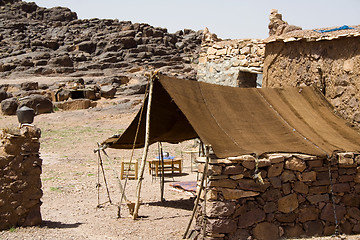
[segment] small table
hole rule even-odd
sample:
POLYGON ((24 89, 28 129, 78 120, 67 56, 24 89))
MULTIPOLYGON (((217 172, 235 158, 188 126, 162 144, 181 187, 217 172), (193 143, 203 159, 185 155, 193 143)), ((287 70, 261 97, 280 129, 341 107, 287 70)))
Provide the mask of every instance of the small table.
MULTIPOLYGON (((168 172, 175 173, 175 171, 178 173, 182 173, 182 158, 174 158, 172 159, 164 159, 164 172, 168 172)), ((157 158, 148 160, 149 166, 149 173, 151 176, 153 169, 155 172, 156 177, 158 177, 160 172, 161 174, 162 172, 162 164, 160 159, 155 159, 157 158)))

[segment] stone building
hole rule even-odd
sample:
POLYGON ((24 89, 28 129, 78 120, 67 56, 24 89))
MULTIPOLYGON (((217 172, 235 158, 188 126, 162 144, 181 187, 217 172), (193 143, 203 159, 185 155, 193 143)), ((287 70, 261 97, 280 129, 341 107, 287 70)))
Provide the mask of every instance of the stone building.
POLYGON ((275 10, 271 13, 269 26, 270 37, 264 40, 266 45, 263 76, 263 87, 280 87, 313 85, 319 88, 341 116, 360 126, 360 111, 358 110, 360 98, 360 49, 359 45, 360 37, 360 26, 347 26, 321 29, 317 30, 302 30, 298 27, 292 27, 282 20, 281 15, 275 10))
POLYGON ((265 46, 262 40, 258 39, 223 40, 218 38, 215 34, 210 33, 206 27, 203 33, 201 49, 197 71, 197 80, 217 84, 238 87, 254 87, 261 86, 261 77, 265 50, 265 46))
MULTIPOLYGON (((329 235, 339 232, 349 234, 360 233, 359 202, 359 152, 333 153, 333 157, 292 153, 282 153, 273 149, 274 153, 262 155, 259 159, 253 155, 242 155, 235 157, 220 158, 215 156, 211 159, 207 171, 204 164, 200 165, 199 172, 207 174, 207 179, 196 216, 195 230, 200 236, 205 233, 209 239, 247 239, 251 236, 264 240, 305 236, 316 236, 329 235)), ((241 72, 263 73, 262 87, 279 89, 286 87, 300 87, 299 93, 305 90, 305 86, 313 86, 320 90, 341 115, 359 125, 360 121, 359 100, 360 51, 359 46, 360 26, 347 26, 315 30, 303 30, 299 27, 287 24, 276 10, 272 10, 270 17, 269 30, 270 37, 264 40, 219 40, 212 34, 205 32, 199 61, 198 80, 216 84, 244 87, 253 87, 241 81, 241 72), (250 61, 256 59, 260 61, 250 61)), ((308 125, 314 127, 322 116, 319 110, 308 114, 315 121, 308 125)), ((247 108, 241 108, 241 100, 238 107, 244 111, 242 120, 238 122, 237 128, 245 121, 247 108)), ((270 104, 273 108, 283 100, 278 98, 270 104)), ((330 127, 322 131, 313 131, 317 134, 330 132, 330 127)), ((308 98, 313 105, 319 101, 314 98, 308 98)), ((304 109, 297 118, 302 119, 300 115, 309 111, 304 109)), ((264 117, 262 124, 268 124, 268 119, 264 117)), ((297 101, 286 101, 281 110, 287 104, 297 101)), ((273 137, 280 135, 274 132, 273 137)), ((255 149, 255 141, 251 147, 255 149)))

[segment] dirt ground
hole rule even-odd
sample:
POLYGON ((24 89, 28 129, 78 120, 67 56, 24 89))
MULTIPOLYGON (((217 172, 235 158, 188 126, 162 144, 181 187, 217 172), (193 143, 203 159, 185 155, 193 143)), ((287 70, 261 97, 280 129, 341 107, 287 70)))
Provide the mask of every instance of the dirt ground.
MULTIPOLYGON (((97 142, 101 142, 111 135, 121 132, 128 126, 140 106, 138 105, 131 109, 120 106, 121 98, 110 101, 101 100, 97 108, 67 112, 61 111, 36 116, 34 124, 42 129, 41 147, 40 151, 43 162, 43 171, 41 176, 43 193, 41 211, 43 222, 41 226, 24 228, 13 228, 9 230, 0 232, 0 239, 110 239, 181 239, 192 213, 193 198, 185 193, 172 190, 169 184, 174 181, 183 181, 196 180, 196 173, 190 171, 190 159, 188 155, 184 155, 184 161, 183 174, 172 177, 166 177, 164 196, 166 201, 160 202, 160 179, 152 177, 146 167, 141 195, 142 203, 139 212, 140 219, 134 221, 129 217, 129 213, 125 204, 122 205, 121 218, 117 218, 117 205, 120 201, 120 195, 117 181, 108 161, 104 158, 104 166, 111 199, 114 204, 106 203, 108 200, 102 175, 100 175, 100 188, 96 188, 98 181, 98 160, 94 150, 97 146, 97 142), (97 206, 99 202, 103 203, 99 209, 97 206)), ((164 150, 175 156, 181 156, 181 151, 191 148, 193 141, 189 141, 176 145, 164 144, 164 150)), ((129 158, 131 151, 127 150, 116 150, 108 149, 107 151, 119 172, 120 158, 129 158)), ((18 126, 16 116, 6 116, 0 115, 0 128, 18 126)), ((126 194, 129 199, 135 201, 136 180, 128 180, 126 190, 126 194)), ((157 144, 150 146, 149 157, 155 157, 157 150, 157 144)), ((135 150, 134 159, 141 158, 142 150, 135 150)), ((353 236, 345 239, 360 239, 360 237, 353 236)), ((141 95, 133 98, 141 99, 141 95)))

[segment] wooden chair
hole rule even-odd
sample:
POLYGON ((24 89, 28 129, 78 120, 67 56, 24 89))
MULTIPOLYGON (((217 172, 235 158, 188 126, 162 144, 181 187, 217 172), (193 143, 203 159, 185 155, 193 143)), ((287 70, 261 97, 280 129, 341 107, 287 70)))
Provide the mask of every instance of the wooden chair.
POLYGON ((134 158, 130 164, 130 160, 128 160, 122 159, 121 162, 121 167, 120 178, 122 179, 126 178, 126 177, 128 173, 128 179, 138 179, 138 161, 136 158, 134 161, 134 158), (130 166, 129 168, 129 164, 130 166))

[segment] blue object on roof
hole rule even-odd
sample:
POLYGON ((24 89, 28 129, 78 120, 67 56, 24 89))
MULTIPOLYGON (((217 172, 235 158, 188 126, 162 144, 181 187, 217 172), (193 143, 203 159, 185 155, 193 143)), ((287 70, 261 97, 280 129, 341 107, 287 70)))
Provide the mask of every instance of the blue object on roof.
POLYGON ((343 25, 343 26, 336 28, 325 30, 313 30, 316 32, 322 33, 336 31, 350 29, 355 29, 346 25, 343 25))

